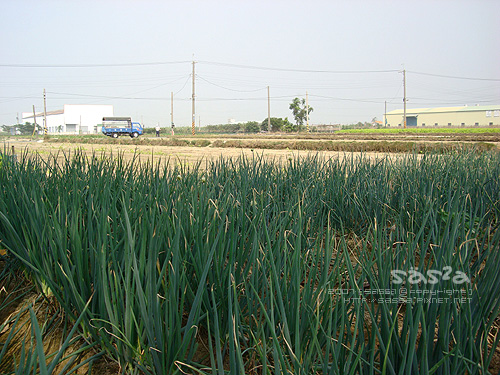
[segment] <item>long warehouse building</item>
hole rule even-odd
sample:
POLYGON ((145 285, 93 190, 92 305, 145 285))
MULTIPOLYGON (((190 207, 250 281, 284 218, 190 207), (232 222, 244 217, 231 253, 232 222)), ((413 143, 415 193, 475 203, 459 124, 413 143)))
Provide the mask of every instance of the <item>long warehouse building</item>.
MULTIPOLYGON (((89 105, 65 104, 62 110, 50 111, 46 112, 47 123, 46 125, 49 133, 80 134, 93 134, 99 132, 103 117, 110 117, 114 116, 113 105, 89 105)), ((33 115, 33 112, 22 112, 22 119, 23 123, 28 122, 37 124, 41 131, 44 127, 44 113, 40 112, 33 115)))
MULTIPOLYGON (((406 114, 406 123, 407 127, 462 127, 472 127, 477 126, 481 127, 496 126, 500 126, 500 105, 491 105, 489 106, 472 106, 450 107, 433 108, 407 109, 406 114)), ((404 123, 404 110, 400 109, 386 113, 385 118, 385 125, 389 127, 402 127, 404 123)))

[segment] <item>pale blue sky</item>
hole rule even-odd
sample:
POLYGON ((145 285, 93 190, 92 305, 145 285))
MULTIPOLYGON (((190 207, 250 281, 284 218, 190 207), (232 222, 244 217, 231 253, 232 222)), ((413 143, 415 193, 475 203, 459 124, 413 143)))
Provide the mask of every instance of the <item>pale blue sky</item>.
POLYGON ((271 116, 292 118, 288 105, 294 97, 309 94, 309 103, 315 109, 310 118, 313 124, 346 123, 382 118, 385 100, 388 111, 402 107, 402 68, 407 70, 408 108, 455 105, 500 104, 500 1, 490 0, 460 1, 396 1, 275 1, 127 1, 50 1, 0 0, 0 125, 16 123, 16 113, 31 111, 33 104, 39 111, 43 108, 42 90, 47 89, 47 110, 61 109, 64 104, 114 104, 115 115, 131 116, 149 126, 170 124, 170 93, 174 92, 174 122, 181 127, 191 123, 191 85, 192 59, 196 60, 196 123, 201 117, 201 125, 225 123, 230 117, 239 121, 262 120, 267 116, 267 85, 271 93, 271 116), (446 78, 441 76, 482 79, 446 78))

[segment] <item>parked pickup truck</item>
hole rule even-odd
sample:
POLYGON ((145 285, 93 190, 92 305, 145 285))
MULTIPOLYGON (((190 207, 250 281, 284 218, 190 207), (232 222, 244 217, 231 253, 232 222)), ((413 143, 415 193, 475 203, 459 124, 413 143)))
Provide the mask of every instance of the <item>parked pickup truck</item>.
POLYGON ((103 117, 102 122, 102 133, 113 138, 117 138, 121 135, 127 135, 133 138, 137 138, 138 136, 143 134, 143 128, 141 124, 137 122, 132 122, 130 117, 103 117))

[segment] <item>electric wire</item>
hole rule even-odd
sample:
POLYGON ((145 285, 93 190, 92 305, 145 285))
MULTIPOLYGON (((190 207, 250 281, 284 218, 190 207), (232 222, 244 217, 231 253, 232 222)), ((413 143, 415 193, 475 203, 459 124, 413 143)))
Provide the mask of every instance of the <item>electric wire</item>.
POLYGON ((17 64, 0 64, 0 67, 17 68, 90 68, 113 67, 127 67, 142 66, 165 65, 191 63, 191 61, 174 61, 152 62, 125 63, 93 64, 25 64, 21 63, 17 64))
POLYGON ((398 72, 398 69, 382 70, 323 70, 301 69, 282 68, 245 65, 234 64, 217 62, 207 61, 196 61, 199 63, 210 65, 229 67, 235 68, 250 69, 259 70, 276 71, 287 72, 310 73, 321 73, 344 74, 351 74, 374 73, 389 73, 398 72))
POLYGON ((266 87, 262 87, 258 89, 250 90, 241 90, 233 89, 219 85, 208 80, 199 75, 196 75, 196 78, 198 78, 205 82, 217 87, 230 91, 243 93, 248 92, 254 92, 261 91, 266 89, 266 87))
POLYGON ((458 79, 464 80, 483 81, 500 81, 500 79, 496 78, 483 78, 473 77, 455 76, 438 74, 422 72, 412 71, 407 70, 406 72, 409 73, 420 75, 430 76, 435 77, 441 78, 458 79))
MULTIPOLYGON (((280 95, 278 94, 299 90, 303 87, 308 89, 310 98, 319 101, 335 101, 359 103, 382 104, 386 102, 393 105, 400 102, 401 84, 398 82, 396 95, 390 100, 372 97, 356 98, 357 94, 350 90, 372 89, 391 88, 396 85, 383 78, 380 74, 401 72, 399 69, 379 70, 332 70, 298 69, 248 65, 201 60, 196 62, 202 66, 209 66, 252 70, 271 73, 234 72, 229 69, 215 72, 205 68, 208 72, 195 75, 196 79, 212 86, 236 93, 251 93, 265 90, 270 85, 278 95, 269 98, 278 101, 287 101, 294 97, 301 97, 304 93, 297 95, 280 95), (330 90, 332 94, 338 90, 342 90, 342 95, 332 96, 316 94, 312 91, 330 90), (354 79, 353 75, 361 76, 365 74, 374 74, 361 79, 354 79), (302 73, 296 75, 286 73, 302 73), (341 77, 342 73, 349 76, 341 77), (242 87, 237 89, 229 86, 242 87)), ((425 79, 416 79, 413 85, 414 91, 418 96, 408 96, 409 104, 438 106, 447 104, 452 105, 467 103, 493 103, 499 101, 499 95, 494 92, 500 79, 446 75, 416 71, 406 70, 409 75, 419 75, 437 78, 477 81, 477 85, 485 86, 483 82, 491 82, 487 87, 474 87, 455 90, 445 85, 438 86, 438 79, 427 83, 425 79), (433 94, 440 97, 432 98, 433 94), (474 99, 469 99, 473 93, 474 99)), ((140 100, 163 101, 170 100, 170 97, 155 96, 143 97, 136 95, 144 92, 149 91, 178 82, 186 78, 182 87, 173 94, 176 95, 184 90, 193 75, 181 75, 170 72, 170 76, 175 79, 123 95, 104 95, 79 93, 55 90, 46 91, 53 96, 52 100, 65 100, 77 97, 110 100, 140 100)), ((116 75, 116 81, 107 74, 101 81, 96 74, 92 77, 94 81, 68 81, 52 84, 53 88, 59 86, 90 87, 94 84, 112 87, 137 84, 161 82, 165 75, 152 76, 152 68, 145 73, 138 74, 116 75)), ((141 67, 186 64, 191 65, 192 61, 174 61, 98 64, 0 64, 4 68, 94 68, 119 67, 141 67)), ((268 101, 268 96, 254 97, 196 97, 199 102, 234 101, 268 101)), ((0 104, 27 99, 38 99, 40 96, 23 96, 19 94, 15 96, 0 96, 0 104)), ((43 83, 4 82, 0 86, 13 86, 46 85, 43 83)), ((192 101, 192 96, 188 98, 175 98, 176 101, 192 101)), ((374 90, 366 91, 373 94, 374 90)))

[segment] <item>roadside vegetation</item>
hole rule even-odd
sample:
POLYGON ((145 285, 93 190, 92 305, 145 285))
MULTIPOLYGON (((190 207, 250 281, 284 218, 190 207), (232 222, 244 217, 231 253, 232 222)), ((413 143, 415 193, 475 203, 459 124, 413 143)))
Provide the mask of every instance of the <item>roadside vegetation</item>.
POLYGON ((432 153, 374 160, 353 156, 326 160, 319 156, 293 157, 280 164, 258 156, 202 161, 194 167, 153 164, 99 154, 76 153, 62 160, 21 155, 16 163, 4 154, 0 168, 0 212, 1 284, 13 289, 22 275, 34 285, 31 291, 17 290, 17 296, 28 292, 47 302, 52 314, 35 311, 33 300, 15 309, 13 299, 0 298, 0 363, 4 372, 49 374, 52 369, 73 357, 68 352, 85 353, 61 372, 82 363, 81 372, 105 359, 126 374, 258 374, 287 373, 302 374, 495 373, 499 370, 500 254, 500 153, 460 151, 444 155, 432 153), (15 355, 9 350, 20 324, 21 310, 28 313, 32 325, 15 355), (61 321, 65 335, 57 349, 44 345, 54 321, 61 321))

